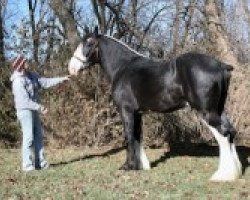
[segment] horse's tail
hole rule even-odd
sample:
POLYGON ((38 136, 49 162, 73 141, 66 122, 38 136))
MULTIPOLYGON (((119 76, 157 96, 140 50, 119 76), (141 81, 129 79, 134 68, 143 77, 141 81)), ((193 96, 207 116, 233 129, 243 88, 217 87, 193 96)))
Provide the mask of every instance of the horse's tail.
POLYGON ((227 71, 229 71, 227 72, 233 71, 234 67, 232 65, 224 64, 226 63, 221 63, 221 67, 227 71))
POLYGON ((223 83, 225 92, 227 93, 228 91, 229 86, 231 77, 231 73, 233 70, 234 69, 233 66, 226 64, 222 63, 222 66, 224 70, 223 71, 223 83))
POLYGON ((221 63, 221 67, 223 68, 221 80, 221 86, 222 84, 221 91, 221 95, 219 103, 219 113, 221 114, 224 110, 224 106, 227 98, 229 86, 230 85, 231 73, 232 69, 233 71, 233 66, 225 64, 226 63, 221 63))

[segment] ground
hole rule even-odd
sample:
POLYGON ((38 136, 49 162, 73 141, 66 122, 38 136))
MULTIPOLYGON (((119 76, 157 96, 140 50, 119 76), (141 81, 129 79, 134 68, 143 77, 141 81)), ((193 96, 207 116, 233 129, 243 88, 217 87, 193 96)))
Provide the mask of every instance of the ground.
POLYGON ((242 178, 232 183, 215 183, 208 181, 209 178, 216 169, 218 160, 218 149, 210 147, 179 148, 182 150, 170 153, 163 149, 146 149, 146 152, 151 162, 152 169, 148 171, 131 171, 127 172, 118 170, 125 158, 125 152, 124 148, 105 147, 100 149, 67 148, 63 149, 46 149, 48 159, 51 164, 50 168, 45 170, 39 170, 28 173, 23 173, 20 168, 20 149, 0 149, 0 199, 99 199, 150 199, 237 199, 250 199, 250 171, 248 167, 249 152, 249 148, 243 147, 239 148, 245 171, 242 178))

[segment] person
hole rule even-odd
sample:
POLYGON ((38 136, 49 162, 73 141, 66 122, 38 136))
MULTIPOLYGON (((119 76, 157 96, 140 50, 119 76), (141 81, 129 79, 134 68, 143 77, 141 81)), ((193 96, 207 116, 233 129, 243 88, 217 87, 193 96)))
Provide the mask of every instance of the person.
POLYGON ((12 87, 12 91, 14 96, 14 100, 17 118, 20 123, 22 131, 23 136, 22 145, 22 167, 23 171, 28 172, 37 169, 43 169, 48 168, 49 165, 45 158, 44 152, 43 137, 43 132, 39 115, 41 113, 47 115, 48 109, 40 103, 40 99, 38 93, 41 88, 48 88, 52 87, 69 80, 70 76, 51 78, 46 78, 42 77, 38 74, 29 70, 29 66, 27 60, 24 56, 20 55, 21 56, 16 57, 12 63, 13 71, 11 77, 12 87))

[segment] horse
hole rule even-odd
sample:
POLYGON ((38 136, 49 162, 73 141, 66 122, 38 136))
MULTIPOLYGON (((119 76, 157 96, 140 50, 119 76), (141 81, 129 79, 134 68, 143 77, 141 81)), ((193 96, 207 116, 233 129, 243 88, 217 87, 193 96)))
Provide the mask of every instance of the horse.
POLYGON ((142 144, 143 137, 142 130, 142 116, 145 111, 149 111, 164 113, 171 112, 188 106, 196 110, 200 119, 211 131, 219 145, 219 162, 217 171, 213 174, 210 180, 215 181, 233 181, 240 177, 242 173, 242 167, 235 146, 234 141, 236 130, 231 123, 224 110, 224 106, 227 96, 231 73, 233 67, 222 62, 208 55, 197 53, 187 53, 180 56, 169 61, 152 59, 141 54, 134 50, 124 43, 110 36, 99 34, 97 30, 90 35, 83 38, 70 59, 68 66, 69 74, 77 76, 80 71, 88 68, 96 64, 99 64, 107 76, 112 86, 112 98, 121 117, 126 144, 126 160, 120 169, 129 170, 150 170, 150 163, 147 157, 142 144))

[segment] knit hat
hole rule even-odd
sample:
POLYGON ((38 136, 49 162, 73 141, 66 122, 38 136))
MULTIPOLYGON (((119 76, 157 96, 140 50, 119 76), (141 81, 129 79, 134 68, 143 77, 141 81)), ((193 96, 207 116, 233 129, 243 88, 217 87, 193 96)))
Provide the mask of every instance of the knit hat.
POLYGON ((20 55, 17 57, 16 57, 12 63, 12 65, 13 69, 17 70, 21 70, 19 69, 23 68, 24 65, 27 60, 24 56, 20 55))

